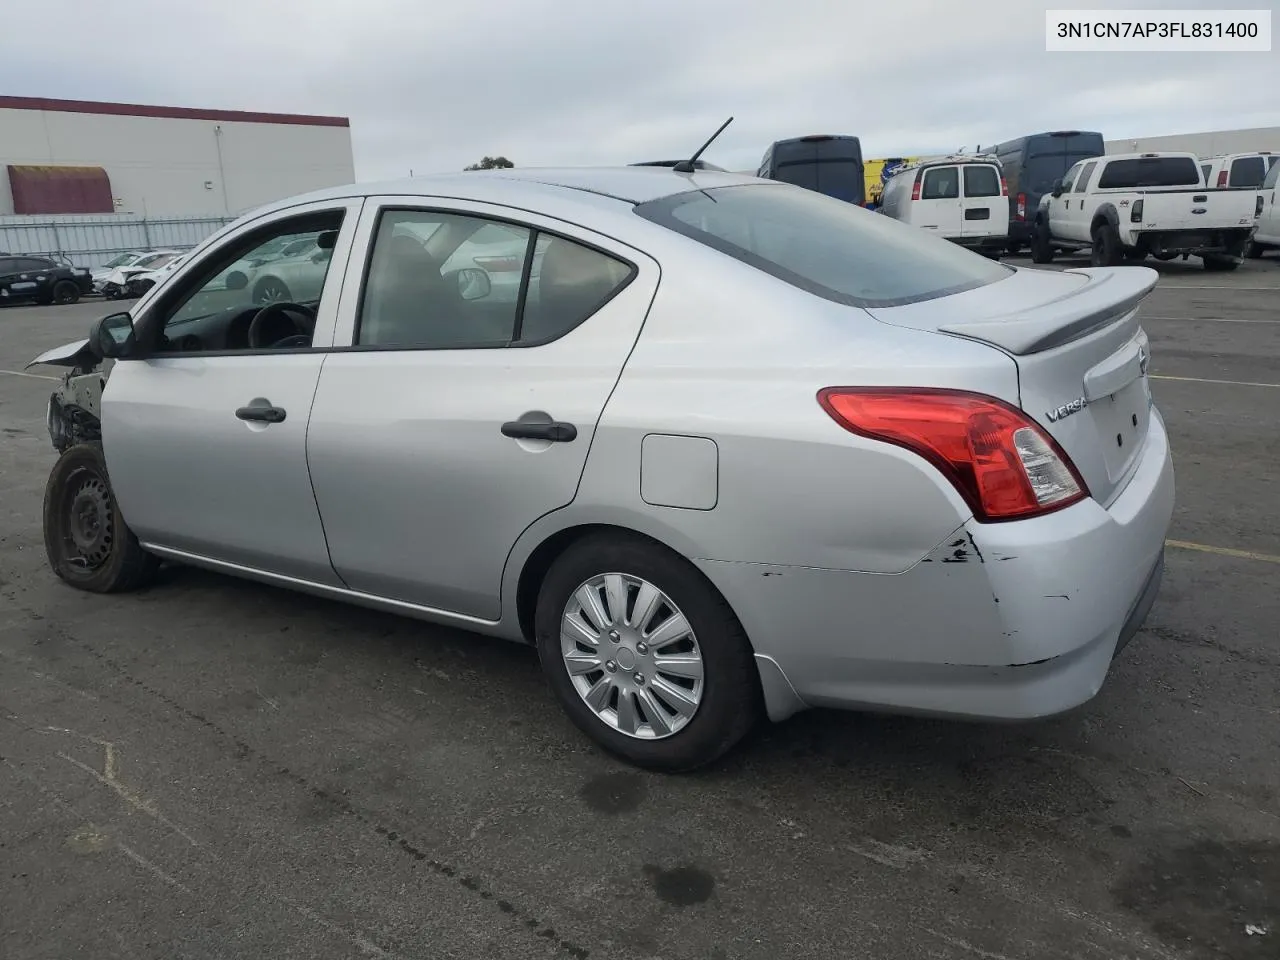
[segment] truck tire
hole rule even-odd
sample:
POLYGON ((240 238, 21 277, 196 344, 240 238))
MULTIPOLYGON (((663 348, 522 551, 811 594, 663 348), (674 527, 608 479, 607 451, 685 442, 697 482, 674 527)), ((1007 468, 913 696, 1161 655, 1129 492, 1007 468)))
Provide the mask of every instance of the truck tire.
POLYGON ((1092 232, 1091 265, 1095 267, 1106 267, 1120 265, 1123 261, 1123 249, 1117 230, 1108 223, 1102 223, 1095 227, 1092 232))
POLYGON ((1258 259, 1262 257, 1266 248, 1255 241, 1249 241, 1245 250, 1245 256, 1250 259, 1258 259))
POLYGON ((1236 270, 1240 266, 1240 261, 1234 258, 1217 256, 1206 256, 1202 258, 1204 270, 1211 272, 1227 272, 1236 270))
POLYGON ((145 551, 125 523, 111 489, 102 449, 97 443, 83 443, 69 447, 54 464, 47 482, 43 506, 43 529, 47 558, 55 574, 69 585, 88 592, 105 593, 135 590, 152 580, 159 567, 159 558, 145 551))
POLYGON ((1148 253, 1145 249, 1139 248, 1126 248, 1123 254, 1123 258, 1126 263, 1141 263, 1147 258, 1148 253))
POLYGON ((1038 264, 1047 264, 1052 262, 1054 258, 1054 251, 1052 245, 1050 232, 1047 223, 1042 219, 1035 222, 1033 234, 1030 245, 1032 262, 1038 264))

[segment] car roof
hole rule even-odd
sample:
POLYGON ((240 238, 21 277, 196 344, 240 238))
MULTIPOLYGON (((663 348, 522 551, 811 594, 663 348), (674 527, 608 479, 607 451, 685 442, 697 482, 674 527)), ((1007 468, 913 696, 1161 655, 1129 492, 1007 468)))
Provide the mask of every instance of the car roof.
POLYGON ((692 174, 678 173, 668 167, 650 166, 611 167, 515 168, 430 175, 387 181, 347 184, 285 199, 253 211, 256 215, 304 203, 358 196, 390 195, 397 196, 446 196, 464 199, 501 201, 521 192, 529 196, 576 193, 598 195, 633 205, 693 190, 760 182, 754 176, 711 170, 699 170, 692 174))

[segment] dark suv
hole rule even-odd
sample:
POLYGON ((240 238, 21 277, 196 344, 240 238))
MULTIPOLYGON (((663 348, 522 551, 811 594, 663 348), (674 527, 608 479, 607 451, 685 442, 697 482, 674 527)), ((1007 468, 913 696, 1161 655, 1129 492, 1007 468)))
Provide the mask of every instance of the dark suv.
POLYGON ((92 293, 92 279, 87 269, 64 266, 49 258, 22 255, 0 254, 0 304, 31 300, 43 305, 56 303, 67 304, 77 302, 81 295, 92 293))

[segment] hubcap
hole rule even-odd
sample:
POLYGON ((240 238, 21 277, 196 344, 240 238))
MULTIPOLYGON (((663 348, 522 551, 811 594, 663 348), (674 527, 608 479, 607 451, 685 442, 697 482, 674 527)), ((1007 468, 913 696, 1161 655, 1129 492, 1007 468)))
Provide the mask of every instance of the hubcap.
POLYGON ((704 667, 698 642, 686 617, 666 594, 644 579, 620 573, 606 573, 587 580, 574 591, 562 615, 561 646, 564 665, 578 694, 602 722, 626 735, 640 739, 661 739, 677 733, 695 716, 704 692, 704 667))
POLYGON ((260 289, 260 294, 258 300, 261 303, 270 303, 282 301, 284 298, 283 288, 277 284, 273 282, 262 285, 260 289))

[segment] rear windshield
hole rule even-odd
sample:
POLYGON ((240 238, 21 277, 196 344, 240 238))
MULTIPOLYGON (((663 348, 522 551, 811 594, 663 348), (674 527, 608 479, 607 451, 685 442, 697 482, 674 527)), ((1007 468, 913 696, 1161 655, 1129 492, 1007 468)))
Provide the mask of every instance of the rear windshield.
POLYGON ((928 300, 981 287, 1009 277, 1013 269, 904 223, 820 194, 783 185, 752 184, 686 192, 637 205, 637 214, 718 250, 790 284, 831 301, 861 307, 885 307, 928 300))
POLYGON ((1190 157, 1144 157, 1111 161, 1105 167, 1098 183, 1098 189, 1170 186, 1201 186, 1201 175, 1195 160, 1190 157))
POLYGON ((988 165, 965 165, 963 171, 965 197, 1000 197, 1000 179, 995 167, 988 165))
POLYGON ((1246 158, 1239 158, 1232 163, 1227 186, 1248 188, 1261 186, 1267 172, 1266 163, 1260 155, 1246 158))

